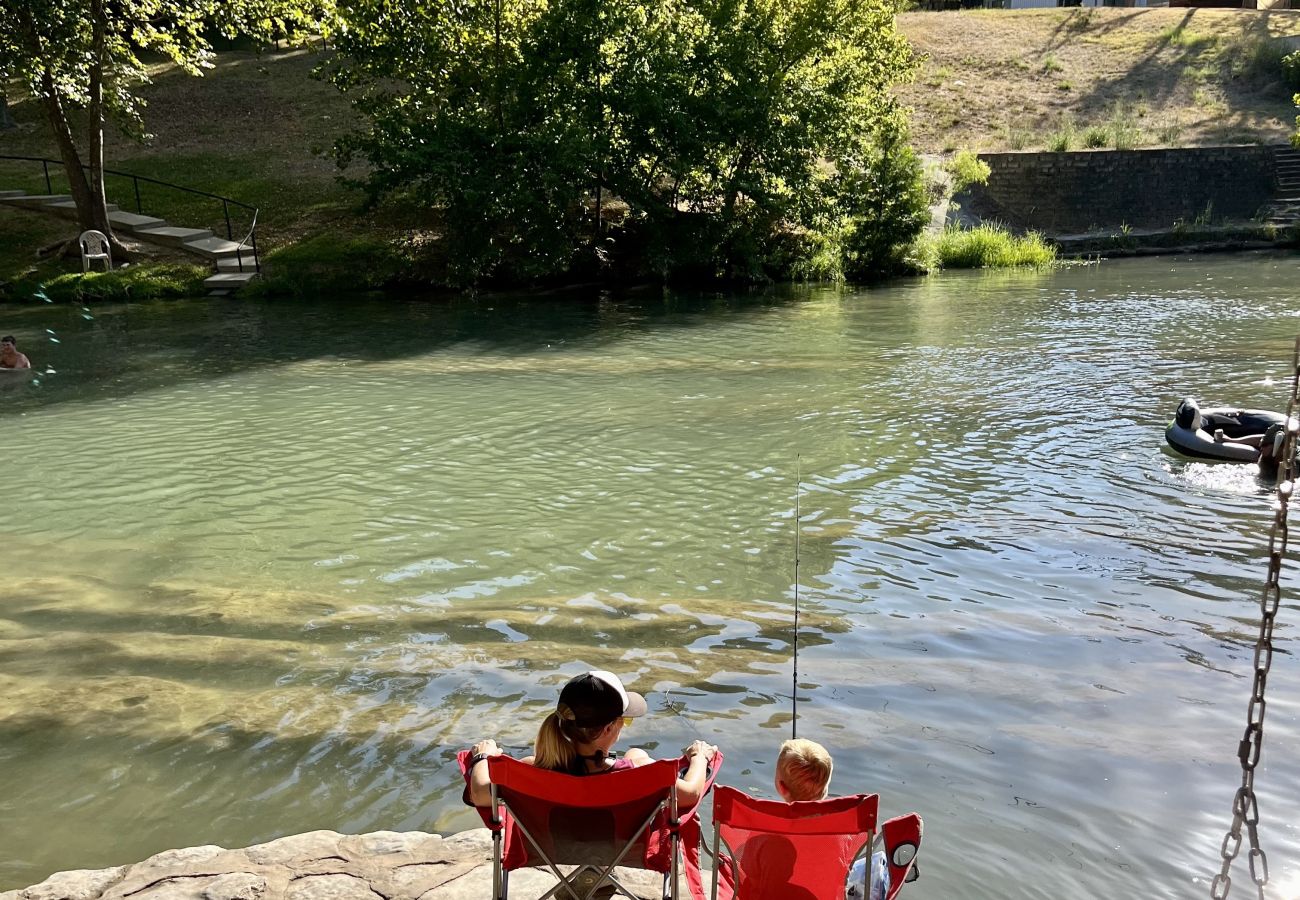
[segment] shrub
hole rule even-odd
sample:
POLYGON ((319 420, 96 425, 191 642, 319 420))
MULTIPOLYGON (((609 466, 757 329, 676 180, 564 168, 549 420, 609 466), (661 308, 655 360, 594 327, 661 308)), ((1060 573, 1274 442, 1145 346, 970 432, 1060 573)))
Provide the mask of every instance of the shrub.
POLYGON ((1156 133, 1157 139, 1161 146, 1169 147, 1178 145, 1181 134, 1181 126, 1176 123, 1171 123, 1160 127, 1156 133))
MULTIPOLYGON (((867 158, 854 161, 837 185, 840 208, 844 211, 844 219, 836 231, 841 234, 843 271, 847 277, 858 280, 898 270, 902 265, 908 249, 929 221, 930 211, 920 160, 901 133, 896 139, 878 142, 866 148, 867 158)), ((989 176, 989 166, 967 152, 974 164, 968 168, 983 181, 989 176)))
POLYGON ((1300 51, 1296 51, 1282 58, 1280 65, 1282 72, 1282 77, 1285 84, 1291 88, 1300 89, 1300 51))
POLYGON ((1040 267, 1052 264, 1056 258, 1056 249, 1044 240, 1041 234, 1033 231, 1019 237, 999 225, 983 224, 975 228, 967 229, 955 226, 946 227, 940 234, 934 248, 934 259, 940 268, 987 268, 1040 267))
POLYGON ((1117 108, 1112 114, 1109 124, 1109 130, 1112 144, 1116 150, 1127 150, 1137 148, 1143 141, 1143 134, 1141 129, 1132 113, 1122 108, 1117 108))
POLYGON ((950 160, 945 163, 944 168, 952 177, 952 183, 953 193, 959 193, 976 184, 982 185, 986 184, 991 172, 989 165, 980 159, 977 154, 967 149, 959 150, 950 160))
POLYGON ((1107 147, 1110 141, 1110 130, 1105 126, 1095 125, 1089 127, 1084 131, 1083 138, 1083 144, 1086 148, 1093 149, 1097 149, 1107 147))
POLYGON ((1028 129, 1021 126, 1008 126, 1007 131, 1007 142, 1010 149, 1018 151, 1023 150, 1030 145, 1034 137, 1033 132, 1028 129))
POLYGON ((495 5, 442 0, 400 5, 402 28, 393 28, 394 5, 384 0, 345 0, 337 5, 348 27, 340 31, 328 75, 353 98, 366 123, 335 145, 339 162, 366 161, 360 183, 376 198, 402 191, 438 215, 443 225, 449 278, 459 281, 535 279, 598 268, 640 257, 642 270, 667 275, 710 268, 721 277, 764 277, 772 262, 761 255, 771 250, 783 258, 787 234, 837 228, 841 220, 839 184, 844 179, 877 177, 845 168, 880 156, 861 148, 893 140, 903 127, 891 86, 915 72, 916 56, 895 26, 893 0, 752 0, 743 4, 705 0, 647 4, 626 0, 500 0, 495 5), (597 193, 627 204, 626 228, 596 229, 591 213, 597 193))
POLYGON ((1049 53, 1043 60, 1042 69, 1043 73, 1050 74, 1060 72, 1064 70, 1064 66, 1060 63, 1054 55, 1049 53))
POLYGON ((1049 136, 1047 146, 1051 152, 1065 152, 1071 150, 1077 137, 1074 121, 1067 119, 1062 122, 1060 128, 1049 136))

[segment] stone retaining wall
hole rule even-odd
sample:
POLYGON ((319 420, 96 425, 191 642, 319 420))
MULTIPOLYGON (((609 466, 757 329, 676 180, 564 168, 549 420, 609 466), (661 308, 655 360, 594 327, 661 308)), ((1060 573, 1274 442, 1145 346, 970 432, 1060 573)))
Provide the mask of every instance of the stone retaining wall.
POLYGON ((1189 225, 1208 216, 1212 222, 1252 220, 1273 197, 1275 185, 1273 146, 1227 146, 1202 148, 1107 151, 997 153, 979 154, 992 170, 988 182, 956 198, 962 213, 999 221, 1016 228, 1034 228, 1050 235, 1122 228, 1170 228, 1179 220, 1189 225))
MULTIPOLYGON (((489 831, 484 828, 446 837, 418 832, 380 832, 362 835, 344 835, 330 831, 309 832, 242 849, 230 850, 213 845, 165 851, 137 864, 96 870, 58 872, 36 886, 0 893, 0 900, 331 900, 485 900, 492 895, 492 845, 489 831)), ((543 870, 524 869, 510 876, 511 893, 523 897, 539 897, 556 884, 556 879, 543 870)), ((618 869, 619 880, 645 900, 659 900, 662 877, 649 872, 618 869)))

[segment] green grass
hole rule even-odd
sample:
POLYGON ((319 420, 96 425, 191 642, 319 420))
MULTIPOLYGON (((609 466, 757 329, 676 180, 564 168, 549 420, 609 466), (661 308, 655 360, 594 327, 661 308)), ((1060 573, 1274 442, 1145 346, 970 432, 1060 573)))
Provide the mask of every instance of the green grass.
POLYGON ((923 267, 929 269, 1043 267, 1054 264, 1057 250, 1035 231, 1018 237, 1002 226, 984 224, 972 229, 949 226, 937 235, 930 236, 928 243, 919 248, 917 255, 923 267))
POLYGON ((175 263, 149 263, 116 269, 111 272, 64 272, 64 261, 42 263, 0 290, 0 299, 21 302, 31 302, 47 299, 53 302, 147 300, 200 296, 203 292, 202 280, 211 272, 202 267, 175 263))
POLYGON ((1059 126, 1056 131, 1049 135, 1047 142, 1047 150, 1054 152, 1066 152, 1072 150, 1079 139, 1078 132, 1073 117, 1067 115, 1063 117, 1059 126))
POLYGON ((1199 33, 1181 24, 1169 27, 1161 31, 1158 38, 1159 43, 1165 46, 1194 51, 1202 50, 1214 47, 1220 41, 1216 35, 1199 33))
POLYGON ((265 256, 263 277, 251 283, 246 292, 252 294, 310 296, 320 293, 350 293, 381 290, 391 285, 418 278, 413 259, 404 246, 384 237, 360 235, 320 234, 270 252, 265 256))

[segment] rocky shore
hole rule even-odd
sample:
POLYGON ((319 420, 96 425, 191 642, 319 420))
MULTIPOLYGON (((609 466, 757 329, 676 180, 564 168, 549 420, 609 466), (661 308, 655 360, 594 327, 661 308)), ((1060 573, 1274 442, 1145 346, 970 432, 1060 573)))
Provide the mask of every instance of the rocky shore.
MULTIPOLYGON (((477 829, 446 837, 419 832, 381 832, 348 836, 330 831, 313 831, 237 850, 211 845, 164 851, 136 864, 103 869, 58 872, 35 886, 0 893, 0 900, 488 900, 492 893, 492 843, 488 829, 477 829)), ((549 890, 557 881, 545 871, 528 869, 511 874, 511 896, 537 897, 549 890)), ((619 869, 620 880, 645 900, 659 899, 661 879, 656 873, 619 869)))

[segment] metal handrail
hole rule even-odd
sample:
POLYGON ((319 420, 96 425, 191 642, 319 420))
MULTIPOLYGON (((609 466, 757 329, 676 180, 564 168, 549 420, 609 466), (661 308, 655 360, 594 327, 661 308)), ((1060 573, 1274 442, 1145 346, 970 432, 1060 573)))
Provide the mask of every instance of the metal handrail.
MULTIPOLYGON (((227 197, 127 172, 105 168, 101 170, 106 175, 130 178, 133 184, 137 213, 143 215, 142 205, 139 185, 141 181, 199 196, 221 201, 226 228, 227 240, 234 240, 230 214, 230 205, 253 212, 253 223, 248 235, 240 243, 240 247, 251 239, 257 272, 260 272, 260 260, 256 255, 256 230, 259 208, 227 197)), ((60 167, 64 165, 62 161, 49 158, 0 154, 0 160, 38 162, 42 164, 46 186, 46 195, 53 195, 50 163, 60 167)), ((236 252, 242 270, 242 253, 236 252)), ((82 164, 83 170, 89 170, 90 166, 82 164)))

